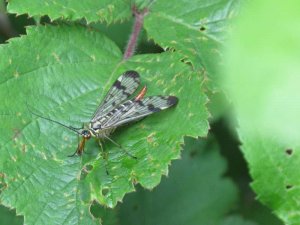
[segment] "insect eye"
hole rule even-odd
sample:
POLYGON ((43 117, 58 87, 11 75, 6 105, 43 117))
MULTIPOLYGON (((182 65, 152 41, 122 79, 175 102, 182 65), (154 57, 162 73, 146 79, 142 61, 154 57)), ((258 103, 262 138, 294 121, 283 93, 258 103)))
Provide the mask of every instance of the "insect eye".
POLYGON ((83 136, 86 136, 90 133, 86 130, 83 130, 82 133, 83 136))
POLYGON ((87 130, 83 130, 85 131, 82 131, 82 136, 87 139, 89 139, 91 137, 91 133, 87 130))

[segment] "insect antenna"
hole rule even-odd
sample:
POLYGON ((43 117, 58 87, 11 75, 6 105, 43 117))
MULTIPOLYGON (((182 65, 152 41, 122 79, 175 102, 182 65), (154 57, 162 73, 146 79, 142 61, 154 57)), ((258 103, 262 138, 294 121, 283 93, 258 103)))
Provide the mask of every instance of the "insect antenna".
POLYGON ((79 130, 82 128, 75 128, 71 126, 68 126, 52 119, 45 117, 34 112, 30 109, 28 104, 26 101, 26 105, 29 112, 34 115, 38 117, 49 121, 57 124, 66 128, 75 132, 80 135, 82 134, 77 130, 79 130))
POLYGON ((130 153, 119 144, 107 136, 105 135, 104 137, 114 144, 122 150, 129 156, 134 159, 136 159, 138 158, 130 153))

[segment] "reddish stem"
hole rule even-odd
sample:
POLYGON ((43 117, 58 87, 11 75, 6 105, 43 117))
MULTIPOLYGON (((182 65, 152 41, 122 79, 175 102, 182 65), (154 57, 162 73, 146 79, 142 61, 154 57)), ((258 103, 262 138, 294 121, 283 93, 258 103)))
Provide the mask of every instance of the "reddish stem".
POLYGON ((132 8, 133 15, 135 16, 135 19, 132 32, 129 39, 126 49, 126 50, 124 54, 123 59, 126 60, 131 57, 134 53, 137 44, 137 40, 141 30, 143 23, 144 16, 148 13, 148 9, 145 8, 144 10, 140 12, 134 5, 132 8))

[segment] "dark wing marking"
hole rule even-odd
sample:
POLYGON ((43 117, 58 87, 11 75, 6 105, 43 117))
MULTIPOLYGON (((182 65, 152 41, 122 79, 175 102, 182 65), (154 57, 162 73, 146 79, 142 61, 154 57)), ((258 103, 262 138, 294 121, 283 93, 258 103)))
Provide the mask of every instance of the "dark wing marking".
POLYGON ((98 118, 107 113, 124 101, 128 98, 135 92, 138 87, 140 83, 140 79, 139 74, 135 71, 127 71, 119 77, 114 83, 108 92, 106 96, 94 114, 92 119, 91 122, 95 122, 98 118))
POLYGON ((178 98, 174 96, 151 96, 145 98, 141 100, 133 101, 134 100, 129 100, 125 102, 117 107, 112 111, 107 114, 107 120, 102 122, 102 129, 107 129, 107 128, 120 126, 126 123, 134 121, 142 118, 159 111, 166 109, 172 106, 177 104, 178 98))

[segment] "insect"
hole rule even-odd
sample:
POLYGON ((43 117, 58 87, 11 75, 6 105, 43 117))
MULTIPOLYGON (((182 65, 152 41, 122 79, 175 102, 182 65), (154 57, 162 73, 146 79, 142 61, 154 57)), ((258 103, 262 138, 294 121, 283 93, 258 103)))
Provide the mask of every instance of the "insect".
POLYGON ((82 140, 80 141, 76 150, 71 156, 78 155, 82 155, 86 141, 95 136, 99 141, 99 145, 103 151, 101 140, 106 139, 116 145, 121 149, 129 156, 133 158, 137 158, 108 136, 118 127, 143 118, 149 115, 171 107, 177 104, 178 98, 174 96, 156 96, 144 97, 147 90, 145 85, 140 92, 134 97, 131 97, 140 85, 140 75, 135 71, 126 71, 116 80, 95 112, 90 122, 82 128, 75 128, 71 126, 68 126, 59 122, 37 114, 31 111, 31 113, 37 116, 60 125, 71 130, 81 136, 82 136, 82 140))

